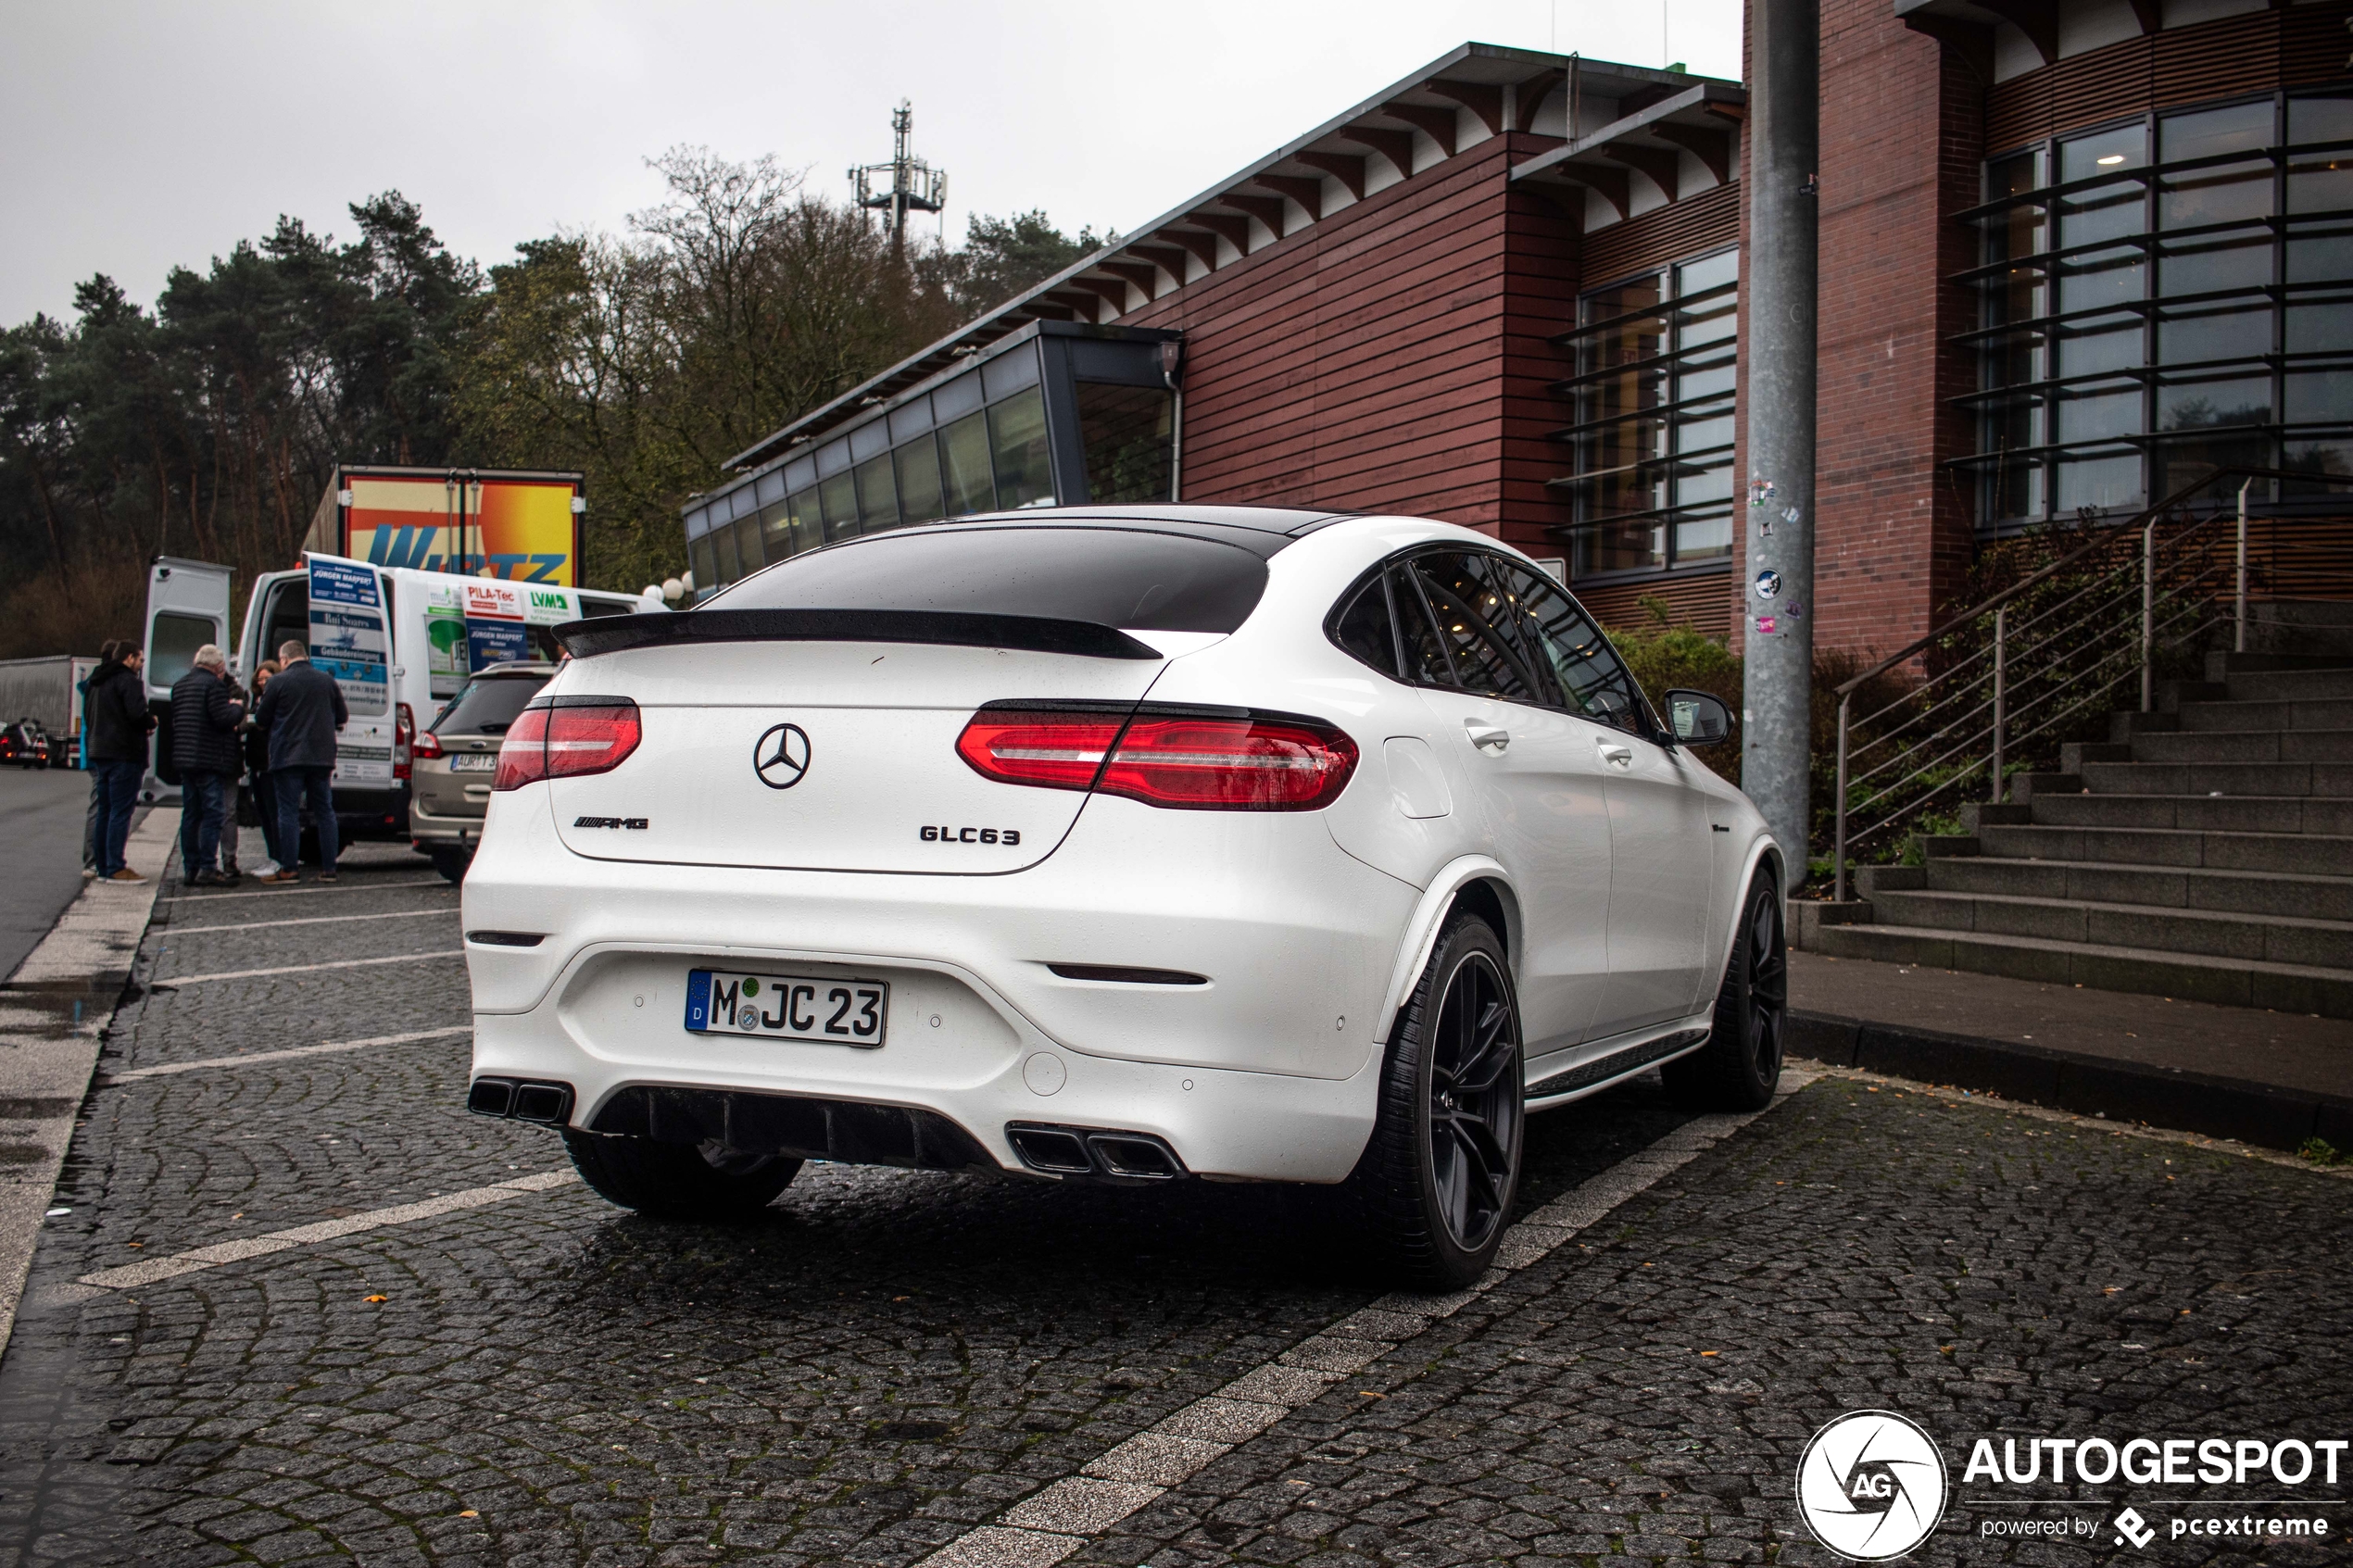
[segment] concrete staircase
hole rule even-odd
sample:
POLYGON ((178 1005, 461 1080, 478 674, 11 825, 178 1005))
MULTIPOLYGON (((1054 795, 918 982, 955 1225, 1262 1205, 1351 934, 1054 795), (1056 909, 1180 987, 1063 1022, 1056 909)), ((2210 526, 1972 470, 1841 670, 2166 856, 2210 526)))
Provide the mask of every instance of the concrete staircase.
POLYGON ((1924 838, 1925 865, 1859 870, 1860 904, 1823 906, 1806 924, 1805 946, 1828 954, 2353 1020, 2353 604, 2269 605, 2248 639, 2264 652, 2208 655, 2205 681, 2166 683, 2154 713, 2114 714, 2110 744, 2065 746, 2059 772, 2014 777, 2011 803, 1968 810, 1969 835, 1924 838))

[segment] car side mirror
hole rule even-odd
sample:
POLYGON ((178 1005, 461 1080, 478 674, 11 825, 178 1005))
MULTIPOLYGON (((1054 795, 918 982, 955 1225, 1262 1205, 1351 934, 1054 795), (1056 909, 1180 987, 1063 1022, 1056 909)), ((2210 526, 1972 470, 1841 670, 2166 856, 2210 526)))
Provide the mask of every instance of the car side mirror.
POLYGON ((1678 742, 1701 746, 1721 744, 1730 737, 1732 718, 1727 706, 1715 696, 1698 691, 1677 689, 1665 693, 1671 732, 1678 742))

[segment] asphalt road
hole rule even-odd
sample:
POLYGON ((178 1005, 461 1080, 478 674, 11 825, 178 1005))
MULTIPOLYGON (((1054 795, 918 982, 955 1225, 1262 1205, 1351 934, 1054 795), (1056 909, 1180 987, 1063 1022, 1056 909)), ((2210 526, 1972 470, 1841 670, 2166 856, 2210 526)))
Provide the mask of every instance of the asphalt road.
POLYGON ((1641 1083, 1531 1123, 1526 1211, 1543 1223, 1615 1181, 1618 1198, 1460 1301, 1395 1298, 1330 1204, 1282 1189, 1194 1183, 1140 1192, 812 1165, 761 1221, 737 1228, 656 1225, 610 1208, 572 1181, 552 1135, 464 1114, 466 1004, 453 892, 409 854, 362 847, 337 887, 165 897, 75 1138, 0 1378, 0 1559, 33 1563, 914 1564, 945 1547, 975 1563, 1036 1562, 1016 1524, 1111 1453, 1248 1380, 1273 1413, 1084 1537, 1066 1561, 1095 1565, 1833 1562, 1801 1523, 1792 1486, 1808 1436, 1845 1411, 1889 1408, 1921 1423, 1943 1448, 1954 1501, 1914 1562, 2343 1562, 2340 1544, 2170 1537, 2171 1520, 2296 1512, 2353 1529, 2353 1461, 2333 1485, 2017 1486, 1961 1474, 1976 1440, 2353 1438, 2353 1264, 2341 1176, 1909 1087, 1825 1076, 1746 1125, 1707 1134, 1641 1083), (2121 1544, 2110 1523, 2128 1501, 2160 1530, 2145 1553, 2121 1544), (2055 1539, 1985 1533, 2041 1520, 2074 1532, 2055 1539))
POLYGON ((81 890, 82 844, 90 787, 89 775, 79 771, 0 768, 0 845, 8 846, 6 878, 0 880, 0 979, 12 972, 81 890))

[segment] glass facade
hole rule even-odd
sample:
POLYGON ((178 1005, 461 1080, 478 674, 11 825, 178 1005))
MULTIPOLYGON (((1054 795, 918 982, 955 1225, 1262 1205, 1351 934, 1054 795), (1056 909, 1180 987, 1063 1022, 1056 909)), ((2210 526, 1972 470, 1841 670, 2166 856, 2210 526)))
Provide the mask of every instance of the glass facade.
MULTIPOLYGON (((2082 510, 2130 511, 2180 490, 2212 467, 2235 464, 2338 473, 2353 471, 2353 92, 2276 94, 2158 114, 2057 139, 1989 162, 1980 221, 1984 264, 1968 275, 1982 297, 1982 327, 1966 337, 1979 358, 1974 471, 1980 527, 1996 531, 2082 510)), ((2250 498, 2281 500, 2328 493, 2322 486, 2259 481, 2250 498)))
POLYGON ((1576 577, 1705 565, 1729 559, 1732 539, 1738 252, 1729 248, 1589 292, 1579 300, 1579 328, 1554 341, 1574 353, 1576 373, 1554 388, 1572 401, 1576 422, 1554 437, 1571 445, 1573 475, 1552 483, 1555 493, 1567 492, 1573 509, 1571 567, 1576 577))
POLYGON ((804 550, 849 537, 980 512, 1056 504, 1057 473, 1084 475, 1084 494, 1069 499, 1108 502, 1165 500, 1173 495, 1176 395, 1159 376, 1157 342, 1027 340, 895 401, 804 455, 778 462, 686 509, 687 547, 698 590, 712 589, 804 550), (1059 454, 1053 433, 1066 425, 1076 453, 1059 454))

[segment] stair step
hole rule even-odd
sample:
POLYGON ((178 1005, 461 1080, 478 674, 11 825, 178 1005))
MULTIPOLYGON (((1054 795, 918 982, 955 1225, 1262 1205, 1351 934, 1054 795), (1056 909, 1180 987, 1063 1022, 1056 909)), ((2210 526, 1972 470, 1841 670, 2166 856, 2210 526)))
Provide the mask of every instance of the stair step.
POLYGON ((1829 956, 2015 977, 2028 980, 2353 1020, 2353 972, 2075 942, 1868 923, 1820 927, 1817 947, 1829 956))
POLYGON ((2286 916, 2353 922, 2353 877, 2294 873, 2007 859, 1982 857, 1935 859, 1917 873, 1929 889, 1942 892, 2050 898, 2167 909, 2286 916))
POLYGON ((2078 760, 2103 762, 2120 760, 2159 764, 2212 763, 2353 762, 2353 730, 2279 730, 2257 729, 2242 731, 2213 730, 2140 734, 2129 745, 2127 759, 2107 755, 2113 747, 2082 746, 2078 760))
POLYGON ((2346 670, 2350 662, 2345 655, 2334 651, 2290 651, 2274 648, 2245 652, 2215 651, 2205 654, 2205 672, 2207 680, 2227 682, 2232 676, 2288 671, 2319 670, 2346 670))
POLYGON ((2014 859, 2304 873, 2334 876, 2353 875, 2353 836, 2296 833, 2259 833, 2158 828, 2047 825, 2039 822, 2032 826, 1986 826, 1978 834, 1982 854, 2014 859))
POLYGON ((2272 762, 2250 761, 2166 763, 2086 761, 2082 768, 2082 784, 2089 792, 2108 794, 2208 795, 2283 797, 2320 797, 2353 798, 2353 762, 2272 762))
POLYGON ((2183 731, 2215 730, 2238 731, 2258 729, 2353 730, 2353 697, 2336 698, 2184 702, 2173 715, 2183 731))
POLYGON ((2226 682, 2232 700, 2282 700, 2338 699, 2353 697, 2353 668, 2341 667, 2233 673, 2226 682))
POLYGON ((2034 824, 2058 827, 2150 828, 2214 833, 2309 834, 2353 837, 2353 800, 2322 797, 2090 794, 2040 794, 2030 803, 2034 824))
POLYGON ((2339 970, 2353 983, 2353 923, 2274 915, 2197 910, 2075 899, 1942 891, 1889 892, 1873 899, 1873 912, 1889 923, 1915 928, 2011 936, 2339 970))

